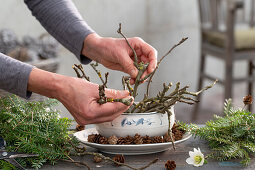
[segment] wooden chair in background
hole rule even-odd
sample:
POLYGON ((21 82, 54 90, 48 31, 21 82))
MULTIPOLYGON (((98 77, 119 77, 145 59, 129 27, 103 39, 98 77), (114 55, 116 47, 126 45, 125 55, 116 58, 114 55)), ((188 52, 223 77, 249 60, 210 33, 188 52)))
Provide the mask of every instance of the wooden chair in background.
MULTIPOLYGON (((224 95, 225 99, 232 98, 233 96, 233 84, 239 82, 247 82, 247 94, 252 94, 253 81, 255 80, 255 76, 253 74, 253 60, 255 60, 255 37, 254 18, 254 0, 243 0, 239 1, 235 0, 198 0, 200 14, 201 44, 200 65, 199 74, 198 89, 203 88, 203 83, 204 79, 211 80, 219 79, 218 84, 223 85, 224 89, 224 95), (224 65, 225 75, 223 79, 210 75, 210 73, 206 73, 205 65, 207 57, 214 57, 223 61, 224 65), (233 74, 233 63, 246 60, 248 64, 247 77, 241 78, 235 78, 233 74), (237 27, 242 25, 242 28, 237 27)), ((194 108, 191 119, 196 120, 200 105, 199 103, 194 106, 194 108)), ((197 99, 200 100, 201 96, 197 99)))

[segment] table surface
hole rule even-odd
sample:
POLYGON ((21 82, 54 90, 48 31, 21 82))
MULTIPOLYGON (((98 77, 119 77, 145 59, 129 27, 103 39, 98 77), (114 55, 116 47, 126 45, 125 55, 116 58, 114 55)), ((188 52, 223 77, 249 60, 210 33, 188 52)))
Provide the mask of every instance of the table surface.
MULTIPOLYGON (((207 170, 241 170, 239 169, 248 170, 255 170, 255 157, 252 157, 251 163, 248 167, 244 167, 238 162, 241 160, 232 160, 224 162, 220 162, 215 160, 208 160, 208 164, 203 165, 203 166, 198 168, 187 164, 186 160, 189 156, 188 152, 192 150, 199 147, 204 154, 208 154, 210 151, 206 142, 197 138, 195 140, 192 136, 191 138, 184 142, 176 145, 176 152, 171 147, 167 150, 163 152, 151 154, 143 155, 125 156, 125 162, 133 167, 137 168, 141 167, 145 165, 149 162, 158 157, 159 161, 148 168, 148 170, 163 170, 165 169, 164 165, 167 160, 174 160, 177 166, 175 170, 190 170, 194 169, 207 170)), ((72 157, 74 160, 86 162, 90 167, 92 169, 129 169, 126 167, 117 167, 113 165, 113 164, 109 162, 103 161, 97 164, 93 162, 93 156, 86 155, 88 156, 72 157)), ((42 169, 59 169, 63 170, 76 169, 87 169, 83 166, 77 166, 74 164, 60 161, 54 166, 49 165, 45 165, 42 169)), ((88 147, 87 146, 87 150, 89 151, 98 152, 94 148, 88 147)), ((115 155, 103 154, 106 156, 112 157, 115 155)))

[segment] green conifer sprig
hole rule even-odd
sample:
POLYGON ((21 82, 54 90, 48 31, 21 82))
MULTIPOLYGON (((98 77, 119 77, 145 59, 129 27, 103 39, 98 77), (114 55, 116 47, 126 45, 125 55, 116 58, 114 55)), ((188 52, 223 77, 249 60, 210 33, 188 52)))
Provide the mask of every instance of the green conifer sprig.
POLYGON ((23 166, 31 165, 34 168, 40 168, 45 162, 49 162, 54 165, 58 159, 68 159, 72 146, 68 141, 72 140, 74 145, 79 143, 76 140, 69 137, 68 130, 70 128, 72 120, 65 118, 59 118, 59 112, 51 108, 57 102, 52 100, 48 100, 43 102, 26 102, 19 99, 15 96, 11 96, 4 98, 0 98, 0 135, 6 140, 7 144, 7 151, 15 151, 23 153, 29 153, 38 154, 38 157, 17 159, 23 166))
MULTIPOLYGON (((139 168, 134 167, 125 163, 121 163, 117 162, 111 158, 95 152, 87 152, 84 147, 81 148, 78 140, 72 135, 70 135, 71 131, 69 130, 71 126, 72 120, 67 118, 60 118, 59 113, 60 112, 51 107, 58 103, 56 100, 49 99, 41 102, 27 102, 14 95, 3 98, 0 97, 0 136, 6 140, 7 146, 7 151, 12 151, 22 153, 38 154, 38 157, 22 158, 16 159, 23 167, 30 166, 37 169, 41 168, 46 162, 50 163, 53 165, 59 160, 73 163, 84 166, 88 169, 91 168, 84 162, 74 160, 69 156, 80 155, 78 156, 87 155, 92 155, 100 157, 104 160, 114 162, 115 164, 124 166, 134 170, 144 169, 157 162, 158 159, 153 160, 143 167, 139 168)), ((16 169, 10 163, 0 160, 0 169, 16 169)))
POLYGON ((240 108, 233 108, 231 98, 224 103, 224 116, 214 116, 214 119, 206 123, 206 126, 202 127, 198 127, 197 125, 191 124, 190 125, 183 123, 179 123, 183 129, 189 131, 196 137, 207 140, 212 151, 213 152, 206 156, 210 158, 216 159, 220 161, 229 160, 229 159, 238 158, 242 159, 240 163, 241 163, 245 166, 249 164, 251 159, 250 155, 255 153, 255 115, 250 112, 240 108))

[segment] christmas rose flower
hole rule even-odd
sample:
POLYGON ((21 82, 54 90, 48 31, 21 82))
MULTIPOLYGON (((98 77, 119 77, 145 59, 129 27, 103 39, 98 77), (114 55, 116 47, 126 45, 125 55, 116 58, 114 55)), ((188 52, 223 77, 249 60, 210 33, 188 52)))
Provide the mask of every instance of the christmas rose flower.
POLYGON ((186 162, 189 164, 196 166, 196 167, 201 166, 203 165, 205 161, 204 156, 201 152, 199 148, 198 149, 194 148, 194 152, 190 151, 189 150, 189 155, 190 157, 186 159, 186 162))

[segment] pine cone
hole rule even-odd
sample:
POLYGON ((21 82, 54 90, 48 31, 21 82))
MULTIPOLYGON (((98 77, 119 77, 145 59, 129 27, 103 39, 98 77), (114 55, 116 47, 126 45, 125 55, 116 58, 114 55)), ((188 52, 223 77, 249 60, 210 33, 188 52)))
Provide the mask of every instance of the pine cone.
MULTIPOLYGON (((171 142, 172 141, 170 136, 168 135, 168 131, 163 137, 163 141, 166 142, 171 142)), ((175 141, 175 138, 174 133, 172 136, 174 141, 175 141)))
POLYGON ((117 137, 114 135, 110 136, 108 139, 108 143, 114 145, 116 145, 118 141, 118 137, 117 137))
POLYGON ((172 129, 172 132, 175 140, 181 140, 183 138, 183 134, 186 132, 177 128, 180 126, 176 124, 175 123, 172 129))
POLYGON ((92 134, 88 136, 88 142, 95 143, 99 143, 99 138, 102 136, 99 134, 92 134))
POLYGON ((100 134, 96 134, 94 139, 94 143, 99 143, 99 141, 102 136, 100 134))
POLYGON ((99 139, 99 142, 97 143, 102 144, 108 144, 108 139, 105 137, 101 136, 99 139))
POLYGON ((120 137, 117 142, 117 144, 123 145, 124 143, 125 145, 125 138, 121 137, 120 137))
POLYGON ((76 126, 76 130, 79 131, 81 131, 85 129, 85 126, 84 126, 77 124, 76 126))
POLYGON ((176 164, 175 161, 168 160, 165 164, 165 168, 168 170, 174 170, 176 168, 176 164))
POLYGON ((134 144, 143 144, 143 139, 139 134, 135 134, 134 139, 133 140, 134 144))
POLYGON ((133 142, 133 137, 129 136, 128 135, 125 139, 125 144, 132 144, 133 142))
POLYGON ((98 163, 102 161, 102 158, 98 156, 94 156, 93 160, 94 160, 95 163, 98 163))
POLYGON ((175 139, 176 140, 181 140, 183 137, 183 132, 182 132, 179 130, 178 130, 174 133, 175 139))
POLYGON ((243 102, 245 105, 249 105, 253 103, 252 102, 253 100, 251 95, 248 95, 243 98, 243 102))
MULTIPOLYGON (((120 163, 124 163, 125 161, 125 159, 123 155, 115 155, 113 159, 115 161, 120 163)), ((119 164, 115 163, 116 166, 119 166, 119 164)))
POLYGON ((147 135, 143 137, 143 144, 149 144, 153 143, 152 139, 150 138, 152 137, 150 137, 147 135))
POLYGON ((156 136, 151 139, 153 139, 153 143, 163 143, 163 138, 160 136, 156 136))
POLYGON ((88 136, 88 142, 95 143, 94 140, 95 142, 95 136, 97 135, 94 134, 92 134, 88 136))

